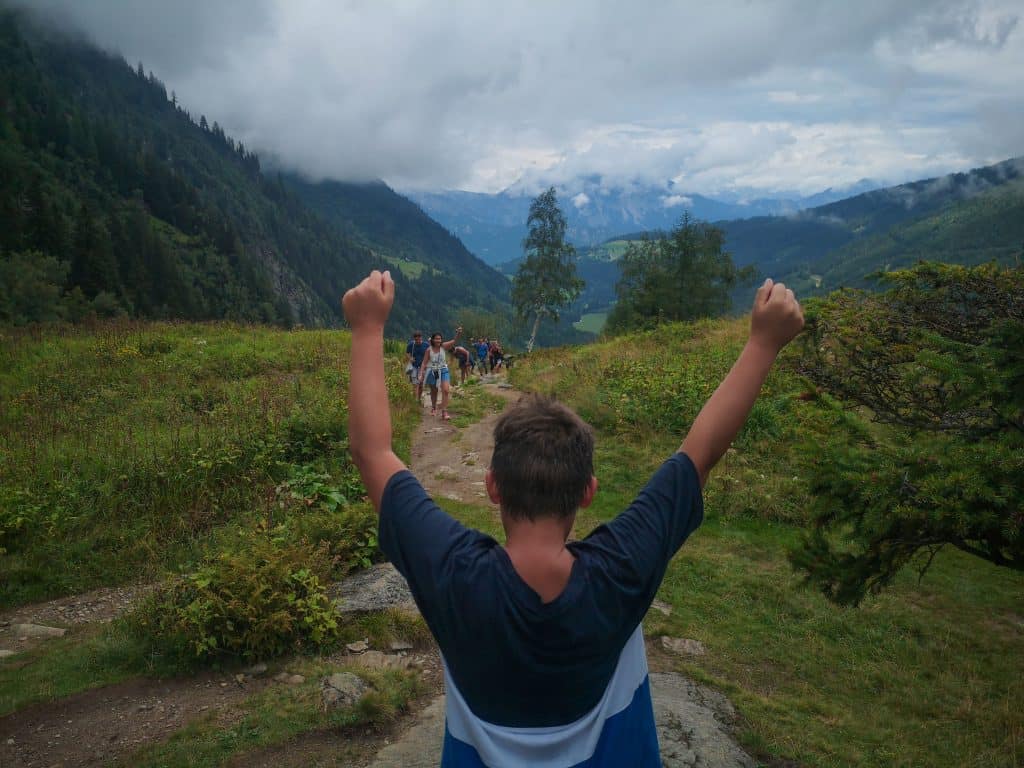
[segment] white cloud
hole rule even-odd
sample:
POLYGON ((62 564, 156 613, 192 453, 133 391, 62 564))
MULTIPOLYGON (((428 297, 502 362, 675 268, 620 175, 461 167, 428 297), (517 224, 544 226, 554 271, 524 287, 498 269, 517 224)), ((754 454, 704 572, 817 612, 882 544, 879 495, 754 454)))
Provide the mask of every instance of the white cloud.
POLYGON ((691 197, 680 195, 671 195, 663 198, 662 201, 663 206, 667 208, 683 206, 687 207, 692 206, 693 202, 691 197))
POLYGON ((756 3, 731 0, 700 8, 685 3, 643 4, 567 0, 552 4, 437 3, 426 0, 374 3, 357 0, 134 0, 20 0, 155 71, 193 113, 204 113, 252 148, 312 175, 346 179, 380 177, 400 186, 497 190, 515 183, 523 191, 600 173, 603 185, 675 180, 681 193, 745 187, 813 190, 870 177, 895 181, 954 170, 1024 152, 1024 27, 1016 0, 862 0, 855 5, 784 0, 756 3))
POLYGON ((586 193, 581 192, 571 198, 571 201, 577 210, 580 210, 584 208, 590 203, 590 199, 586 193))

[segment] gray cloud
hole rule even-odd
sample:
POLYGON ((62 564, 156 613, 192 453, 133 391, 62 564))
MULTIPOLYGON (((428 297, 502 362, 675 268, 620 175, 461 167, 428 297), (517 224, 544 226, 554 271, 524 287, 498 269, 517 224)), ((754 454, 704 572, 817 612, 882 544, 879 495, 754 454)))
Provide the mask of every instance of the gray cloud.
POLYGON ((603 174, 608 183, 676 180, 685 193, 743 188, 813 190, 869 177, 897 181, 1024 153, 1019 72, 1024 71, 1024 36, 1014 0, 862 0, 856 4, 802 0, 750 3, 734 0, 708 7, 657 0, 640 3, 576 0, 544 5, 410 0, 395 3, 319 0, 35 0, 28 5, 156 72, 193 113, 204 113, 260 153, 314 176, 346 179, 381 177, 399 186, 495 189, 517 182, 523 190, 588 174, 603 174))

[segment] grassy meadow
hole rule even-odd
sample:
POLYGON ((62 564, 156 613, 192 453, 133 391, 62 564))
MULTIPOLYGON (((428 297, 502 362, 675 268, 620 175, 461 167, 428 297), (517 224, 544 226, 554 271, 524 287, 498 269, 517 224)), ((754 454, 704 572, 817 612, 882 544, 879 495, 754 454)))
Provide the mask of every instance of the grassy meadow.
MULTIPOLYGON (((178 572, 193 594, 220 570, 244 579, 249 573, 245 552, 274 550, 317 561, 319 579, 335 578, 376 558, 375 521, 348 456, 345 407, 349 337, 345 332, 281 331, 240 325, 112 323, 93 327, 3 331, 0 356, 0 606, 9 607, 105 585, 153 581, 178 572)), ((810 499, 806 480, 814 447, 838 435, 837 414, 806 394, 788 352, 771 375, 746 427, 707 485, 705 523, 672 561, 659 596, 673 607, 670 616, 650 612, 646 633, 695 638, 708 648, 705 656, 655 659, 727 693, 741 714, 741 741, 766 761, 803 766, 1015 766, 1024 762, 1024 589, 1022 576, 958 553, 943 551, 922 581, 910 570, 888 591, 856 608, 837 608, 803 585, 785 557, 804 531, 810 499)), ((597 430, 598 496, 576 523, 579 536, 620 511, 661 461, 677 448, 687 426, 733 362, 745 338, 745 322, 719 321, 671 326, 577 349, 538 350, 509 372, 518 388, 554 393, 575 407, 597 430)), ((305 687, 265 693, 247 703, 243 722, 226 739, 214 717, 132 757, 132 765, 212 765, 306 731, 392 718, 423 691, 409 675, 380 680, 366 711, 327 715, 316 704, 316 678, 326 666, 314 653, 288 663, 310 673, 305 687)), ((0 713, 141 674, 179 670, 139 639, 139 619, 73 630, 68 638, 35 647, 17 666, 0 661, 0 713)), ((331 630, 334 644, 368 636, 377 648, 398 636, 427 644, 423 624, 387 614, 354 619, 331 630)), ((408 458, 409 436, 421 413, 402 378, 403 345, 389 343, 388 379, 398 452, 408 458)), ((466 426, 494 405, 482 386, 465 386, 455 425, 466 426)), ((492 510, 442 499, 450 513, 499 536, 492 510)))
MULTIPOLYGON (((1024 696, 1024 576, 953 551, 943 550, 921 582, 913 570, 903 573, 890 590, 853 608, 838 608, 804 585, 787 561, 786 552, 799 543, 810 501, 805 480, 815 447, 839 434, 836 414, 805 394, 805 385, 791 369, 795 350, 787 352, 773 371, 744 431, 712 475, 706 490, 706 520, 672 562, 658 597, 673 606, 669 617, 652 610, 644 626, 649 637, 663 634, 700 640, 709 652, 683 660, 665 657, 675 668, 728 694, 743 718, 742 742, 762 757, 809 766, 1012 766, 1024 764, 1024 718, 1017 704, 1024 696)), ((518 388, 553 393, 574 406, 598 431, 597 467, 600 489, 591 508, 582 510, 576 529, 579 536, 623 509, 656 466, 678 447, 688 425, 734 361, 746 337, 746 321, 715 321, 660 329, 574 350, 542 351, 520 362, 511 373, 518 388)))
MULTIPOLYGON (((348 333, 321 331, 281 331, 243 325, 114 323, 87 328, 3 332, 0 355, 0 608, 107 585, 149 580, 223 548, 242 532, 290 524, 297 507, 373 517, 360 500, 363 490, 347 453, 346 414, 348 333)), ((391 380, 401 450, 415 415, 396 363, 391 380)))
POLYGON ((573 327, 580 331, 592 333, 598 335, 601 333, 607 320, 608 312, 602 312, 598 313, 587 313, 582 315, 579 320, 573 323, 573 327))

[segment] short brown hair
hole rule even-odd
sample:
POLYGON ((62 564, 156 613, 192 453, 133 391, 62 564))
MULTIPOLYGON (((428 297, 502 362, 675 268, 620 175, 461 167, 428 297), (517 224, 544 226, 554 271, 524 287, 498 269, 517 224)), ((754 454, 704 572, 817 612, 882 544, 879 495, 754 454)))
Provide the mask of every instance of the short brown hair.
POLYGON ((568 517, 576 512, 593 474, 593 456, 594 440, 592 428, 569 408, 550 397, 532 394, 523 397, 500 417, 494 429, 494 449, 491 466, 504 511, 513 518, 533 520, 543 516, 568 517))

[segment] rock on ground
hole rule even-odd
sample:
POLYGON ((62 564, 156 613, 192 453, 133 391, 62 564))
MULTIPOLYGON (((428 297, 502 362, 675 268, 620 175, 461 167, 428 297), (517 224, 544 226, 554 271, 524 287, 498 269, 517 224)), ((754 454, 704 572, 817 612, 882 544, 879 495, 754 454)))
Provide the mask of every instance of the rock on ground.
POLYGON ((380 563, 332 586, 328 591, 339 613, 346 613, 364 611, 379 611, 391 608, 413 611, 417 610, 405 579, 388 563, 380 563))
MULTIPOLYGON (((650 677, 653 702, 664 768, 756 768, 757 762, 739 747, 729 731, 736 718, 735 711, 723 695, 698 685, 680 675, 668 673, 652 673, 650 677)), ((445 716, 445 699, 443 695, 433 700, 429 706, 418 715, 414 724, 398 741, 387 746, 378 753, 370 768, 433 768, 440 763, 445 716)))
POLYGON ((326 708, 351 706, 357 702, 368 689, 368 685, 359 677, 350 673, 340 672, 323 679, 321 685, 322 699, 326 708))
POLYGON ((705 647, 699 641, 687 638, 676 638, 661 636, 661 642, 664 649, 679 655, 704 655, 706 651, 705 647))
POLYGON ((63 637, 67 629, 35 624, 26 623, 24 624, 13 624, 12 631, 13 634, 21 637, 38 638, 44 638, 63 637))
POLYGON ((667 768, 754 768, 759 764, 738 746, 731 734, 731 727, 736 719, 735 711, 724 695, 707 688, 700 686, 680 675, 668 673, 650 673, 650 680, 663 766, 667 768))

